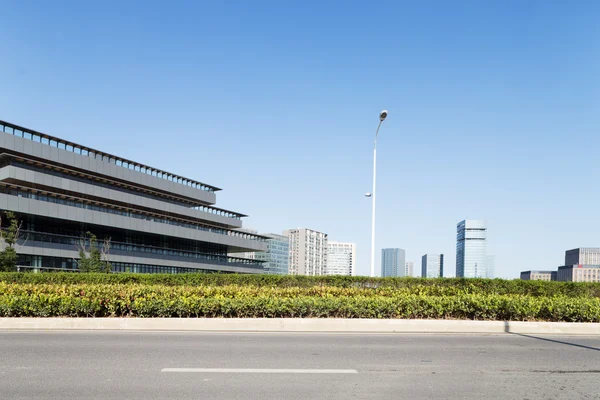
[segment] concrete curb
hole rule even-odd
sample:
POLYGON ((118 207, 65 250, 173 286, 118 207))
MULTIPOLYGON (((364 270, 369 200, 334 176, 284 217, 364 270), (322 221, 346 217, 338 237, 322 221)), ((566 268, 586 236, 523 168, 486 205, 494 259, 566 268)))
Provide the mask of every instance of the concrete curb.
POLYGON ((111 330, 134 331, 222 331, 245 332, 350 332, 383 333, 479 333, 498 334, 502 333, 535 334, 596 335, 600 335, 600 323, 531 322, 500 321, 432 320, 357 319, 314 319, 292 318, 114 318, 0 318, 0 330, 29 330, 44 331, 67 330, 111 330))

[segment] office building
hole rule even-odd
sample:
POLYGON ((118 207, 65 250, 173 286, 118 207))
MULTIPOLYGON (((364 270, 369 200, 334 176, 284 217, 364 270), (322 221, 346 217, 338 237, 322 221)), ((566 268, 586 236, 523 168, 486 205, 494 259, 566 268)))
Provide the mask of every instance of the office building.
POLYGON ((600 265, 570 265, 558 267, 557 276, 557 281, 584 282, 600 282, 600 265))
POLYGON ((495 260, 496 256, 494 255, 490 255, 488 254, 486 258, 486 278, 490 278, 490 279, 495 277, 495 260))
POLYGON ((578 249, 567 250, 565 254, 565 265, 600 265, 600 248, 576 248, 578 249))
POLYGON ((457 242, 456 265, 456 276, 470 278, 487 278, 489 274, 487 266, 488 261, 487 252, 487 229, 486 222, 482 220, 465 220, 457 223, 457 242))
POLYGON ((424 278, 436 278, 443 277, 444 258, 443 254, 426 254, 422 256, 421 276, 424 278))
POLYGON ((600 248, 576 248, 578 249, 567 250, 565 253, 565 265, 558 267, 557 276, 557 281, 586 282, 600 282, 600 248))
MULTIPOLYGON (((108 259, 114 272, 162 272, 167 273, 200 272, 262 273, 262 263, 258 261, 229 257, 228 253, 266 251, 266 239, 258 235, 241 232, 243 214, 215 207, 216 194, 219 188, 69 141, 25 128, 0 120, 0 210, 13 211, 22 224, 22 233, 28 238, 17 245, 18 263, 22 268, 37 270, 77 270, 79 255, 77 246, 81 237, 89 231, 101 241, 110 237, 111 245, 108 259)), ((167 140, 178 140, 173 135, 167 140)))
POLYGON ((271 234, 262 235, 267 238, 267 248, 266 252, 259 252, 253 253, 256 260, 264 261, 263 268, 265 274, 274 274, 283 275, 288 274, 289 266, 289 237, 271 233, 271 234))
POLYGON ((405 250, 398 248, 388 248, 382 249, 381 264, 381 277, 401 277, 405 276, 405 250))
POLYGON ((521 280, 534 280, 557 281, 557 271, 536 271, 533 270, 529 271, 525 271, 521 272, 520 277, 521 280))
POLYGON ((356 243, 347 243, 330 241, 328 242, 327 261, 325 275, 342 275, 351 276, 355 275, 356 251, 356 243))
MULTIPOLYGON (((232 253, 228 253, 229 257, 233 257, 245 259, 256 259, 256 253, 254 252, 234 252, 232 253)), ((258 231, 254 229, 246 228, 240 228, 235 230, 242 232, 258 235, 258 231)))
POLYGON ((414 264, 412 261, 409 261, 405 263, 405 276, 413 277, 414 264))
POLYGON ((327 234, 309 229, 301 228, 286 230, 283 234, 289 238, 289 274, 296 275, 308 275, 315 276, 324 274, 327 263, 327 258, 328 238, 327 234))

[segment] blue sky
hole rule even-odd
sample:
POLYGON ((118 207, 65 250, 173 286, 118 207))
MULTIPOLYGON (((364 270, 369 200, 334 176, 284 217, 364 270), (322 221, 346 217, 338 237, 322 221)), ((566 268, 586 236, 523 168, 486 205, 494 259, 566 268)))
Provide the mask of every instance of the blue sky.
POLYGON ((496 275, 515 278, 522 269, 554 269, 562 263, 565 249, 599 245, 600 149, 600 3, 595 1, 487 1, 357 2, 353 1, 193 2, 28 2, 8 0, 2 6, 0 118, 69 139, 221 187, 217 205, 252 215, 245 224, 266 233, 302 226, 326 232, 332 240, 357 242, 359 274, 369 273, 370 203, 363 193, 371 191, 372 142, 379 110, 386 108, 391 113, 381 130, 378 144, 377 253, 381 247, 402 247, 419 268, 422 253, 445 253, 447 276, 454 276, 456 222, 469 217, 488 220, 491 252, 496 254, 496 275))

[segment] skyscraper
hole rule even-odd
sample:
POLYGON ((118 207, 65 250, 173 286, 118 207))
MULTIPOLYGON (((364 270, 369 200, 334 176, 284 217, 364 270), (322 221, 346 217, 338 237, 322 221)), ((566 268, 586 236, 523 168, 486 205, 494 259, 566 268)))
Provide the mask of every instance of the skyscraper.
POLYGON ((488 270, 487 266, 488 262, 487 251, 487 226, 485 221, 481 220, 465 220, 457 223, 457 241, 456 264, 456 276, 469 278, 480 277, 488 277, 488 270))
POLYGON ((444 258, 443 254, 426 254, 422 256, 422 260, 421 275, 424 278, 434 278, 443 277, 443 272, 444 258))
POLYGON ((388 248, 386 249, 382 249, 381 268, 381 277, 400 277, 405 276, 405 250, 398 248, 388 248))
POLYGON ((328 243, 327 262, 325 271, 325 275, 344 275, 351 276, 355 275, 356 251, 356 243, 346 243, 329 241, 328 243))
POLYGON ((409 276, 412 277, 413 275, 414 263, 411 261, 407 261, 405 264, 405 276, 409 276))
POLYGON ((328 238, 327 234, 309 229, 301 228, 286 230, 283 234, 289 238, 289 274, 296 275, 310 275, 312 276, 324 274, 327 262, 327 250, 328 238))
POLYGON ((288 274, 289 264, 289 237, 270 233, 272 234, 262 235, 267 238, 267 248, 266 252, 256 252, 254 258, 260 261, 266 261, 263 265, 264 272, 267 274, 276 274, 283 275, 288 274))

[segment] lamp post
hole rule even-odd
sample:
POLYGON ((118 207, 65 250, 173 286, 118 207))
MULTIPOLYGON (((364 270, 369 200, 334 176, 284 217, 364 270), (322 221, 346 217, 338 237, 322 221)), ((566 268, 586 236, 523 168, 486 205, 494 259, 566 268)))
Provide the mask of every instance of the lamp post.
POLYGON ((372 194, 367 192, 366 197, 372 197, 372 223, 371 246, 370 274, 371 278, 375 276, 374 262, 375 260, 375 223, 376 201, 376 151, 377 139, 378 133, 382 123, 387 117, 388 113, 386 109, 380 112, 379 117, 380 121, 375 135, 374 144, 374 152, 373 175, 373 189, 372 194))

